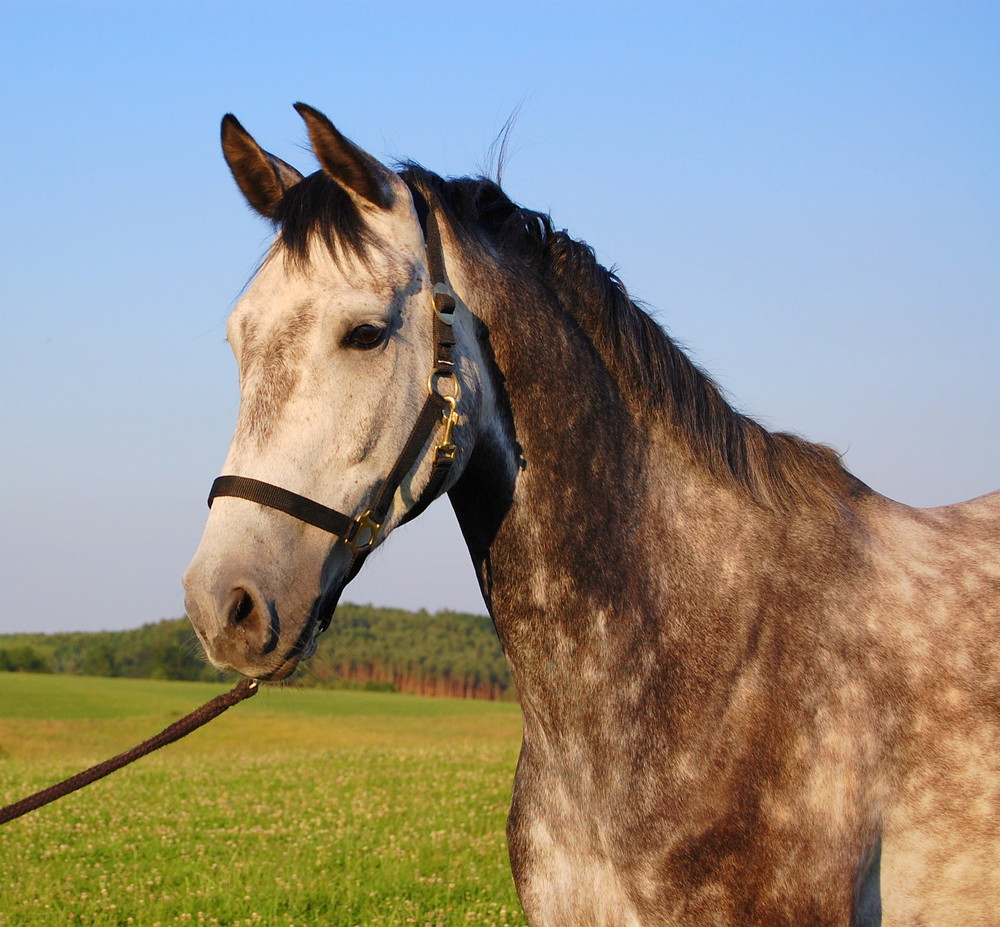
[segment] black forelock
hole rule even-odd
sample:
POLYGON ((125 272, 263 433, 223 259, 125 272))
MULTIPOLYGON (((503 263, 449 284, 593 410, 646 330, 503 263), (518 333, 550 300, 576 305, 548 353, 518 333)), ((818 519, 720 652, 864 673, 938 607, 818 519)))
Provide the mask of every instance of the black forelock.
POLYGON ((279 230, 278 241, 293 259, 302 263, 307 263, 311 241, 317 236, 335 258, 356 257, 366 264, 369 250, 382 245, 369 227, 351 195, 322 171, 318 171, 306 177, 286 192, 275 213, 274 221, 279 230))

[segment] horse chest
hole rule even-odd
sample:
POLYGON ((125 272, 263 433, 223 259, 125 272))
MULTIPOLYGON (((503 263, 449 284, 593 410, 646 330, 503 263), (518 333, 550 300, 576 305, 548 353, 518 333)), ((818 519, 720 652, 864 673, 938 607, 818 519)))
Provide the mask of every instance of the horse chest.
MULTIPOLYGON (((643 921, 629 894, 628 882, 614 862, 616 854, 610 823, 605 818, 607 810, 594 790, 563 775, 532 769, 523 754, 515 786, 508 832, 513 872, 524 907, 532 924, 543 925, 589 924, 598 927, 638 927, 643 921)), ((581 779, 590 779, 590 772, 580 768, 581 779)))

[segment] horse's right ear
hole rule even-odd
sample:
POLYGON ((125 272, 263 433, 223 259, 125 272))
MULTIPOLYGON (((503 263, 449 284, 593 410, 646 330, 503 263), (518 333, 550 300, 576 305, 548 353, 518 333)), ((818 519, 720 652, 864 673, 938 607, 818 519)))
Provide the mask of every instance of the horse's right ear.
POLYGON ((223 153, 234 178, 251 207, 266 218, 273 219, 285 191, 303 179, 303 175, 279 158, 263 150, 232 114, 228 114, 222 119, 221 136, 223 153))

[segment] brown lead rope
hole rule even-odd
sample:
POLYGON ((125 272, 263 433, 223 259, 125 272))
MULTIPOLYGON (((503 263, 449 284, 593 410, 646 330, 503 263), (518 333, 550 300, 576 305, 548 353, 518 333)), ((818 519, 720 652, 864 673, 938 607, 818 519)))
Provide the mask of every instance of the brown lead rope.
POLYGON ((256 694, 258 687, 257 680, 243 678, 229 692, 223 693, 134 748, 19 801, 0 809, 0 826, 73 792, 156 750, 185 736, 238 703, 256 694))

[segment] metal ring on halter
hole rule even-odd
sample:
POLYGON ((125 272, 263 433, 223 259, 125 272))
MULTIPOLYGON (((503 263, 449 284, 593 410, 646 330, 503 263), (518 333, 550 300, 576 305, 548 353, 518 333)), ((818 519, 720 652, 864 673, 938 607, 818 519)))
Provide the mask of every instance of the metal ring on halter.
POLYGON ((456 404, 461 399, 461 390, 460 383, 454 371, 444 371, 435 369, 430 372, 427 382, 428 395, 438 395, 443 399, 447 401, 453 399, 456 404), (450 394, 446 394, 434 389, 436 376, 438 378, 448 378, 454 380, 454 393, 450 394))
POLYGON ((349 533, 341 538, 356 555, 360 552, 366 551, 373 547, 378 539, 383 524, 375 521, 372 516, 372 510, 368 510, 355 519, 349 533))

